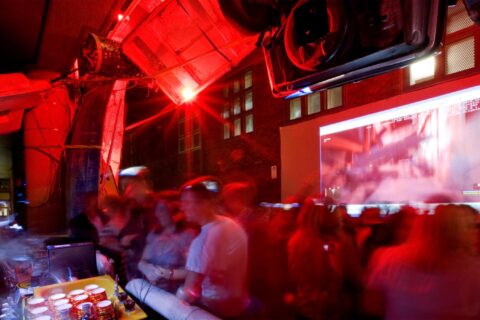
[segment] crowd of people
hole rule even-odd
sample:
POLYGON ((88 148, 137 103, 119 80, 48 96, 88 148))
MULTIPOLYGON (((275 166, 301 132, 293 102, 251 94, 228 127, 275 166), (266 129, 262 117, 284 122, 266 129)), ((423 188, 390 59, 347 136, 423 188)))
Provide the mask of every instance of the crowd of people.
POLYGON ((321 196, 297 197, 285 201, 286 205, 279 208, 264 208, 256 205, 256 188, 251 182, 235 182, 223 186, 217 181, 211 189, 211 181, 200 179, 189 181, 178 190, 153 192, 147 175, 136 174, 123 180, 122 196, 106 196, 95 203, 96 196, 86 195, 87 211, 70 221, 71 236, 94 241, 107 255, 115 258, 115 272, 121 274, 124 282, 141 276, 153 285, 177 295, 180 299, 200 307, 224 319, 480 319, 480 241, 476 210, 466 205, 440 204, 428 211, 406 206, 396 212, 382 213, 379 208, 367 207, 358 219, 347 215, 347 208, 321 196))

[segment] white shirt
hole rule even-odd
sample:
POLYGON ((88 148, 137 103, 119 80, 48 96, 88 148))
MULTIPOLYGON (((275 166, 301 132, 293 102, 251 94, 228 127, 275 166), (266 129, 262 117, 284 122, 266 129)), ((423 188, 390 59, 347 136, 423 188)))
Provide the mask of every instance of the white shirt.
POLYGON ((248 295, 246 287, 247 279, 247 265, 248 255, 247 238, 246 234, 240 225, 230 218, 222 216, 217 216, 215 220, 203 226, 200 233, 192 242, 187 259, 186 269, 204 275, 202 286, 202 302, 214 312, 224 315, 233 315, 241 313, 246 307, 248 303, 248 295))

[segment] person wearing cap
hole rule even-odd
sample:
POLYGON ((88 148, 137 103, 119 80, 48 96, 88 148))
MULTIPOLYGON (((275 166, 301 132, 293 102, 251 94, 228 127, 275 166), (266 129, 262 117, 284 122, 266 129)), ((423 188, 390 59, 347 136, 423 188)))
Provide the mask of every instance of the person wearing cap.
POLYGON ((240 225, 231 218, 219 215, 216 193, 209 190, 205 184, 201 182, 184 185, 181 191, 181 205, 187 220, 201 226, 201 232, 192 242, 187 258, 186 268, 187 273, 184 285, 176 292, 179 298, 188 302, 196 304, 220 317, 232 317, 240 315, 244 312, 249 304, 249 299, 247 291, 247 273, 248 247, 246 234, 240 225))

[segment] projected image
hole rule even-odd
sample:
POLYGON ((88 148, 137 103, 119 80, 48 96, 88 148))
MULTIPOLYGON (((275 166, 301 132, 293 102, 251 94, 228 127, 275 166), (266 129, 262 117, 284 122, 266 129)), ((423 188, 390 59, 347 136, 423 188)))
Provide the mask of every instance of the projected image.
POLYGON ((476 87, 470 89, 382 112, 320 128, 320 158, 321 188, 324 193, 333 197, 340 202, 352 204, 381 203, 400 203, 422 201, 434 194, 442 193, 447 194, 455 201, 464 202, 480 202, 480 89, 476 87))

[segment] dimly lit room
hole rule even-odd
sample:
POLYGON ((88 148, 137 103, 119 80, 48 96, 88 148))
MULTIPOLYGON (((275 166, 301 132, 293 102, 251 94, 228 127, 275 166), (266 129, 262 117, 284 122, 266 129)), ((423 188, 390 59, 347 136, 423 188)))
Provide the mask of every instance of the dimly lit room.
POLYGON ((173 319, 178 320, 325 320, 480 319, 480 148, 475 141, 480 135, 480 0, 0 0, 0 319, 51 320, 173 319))

